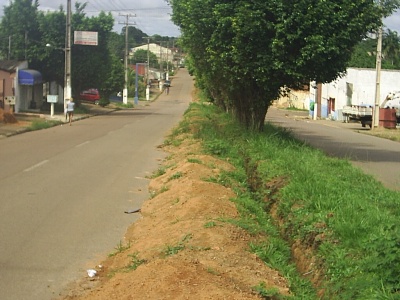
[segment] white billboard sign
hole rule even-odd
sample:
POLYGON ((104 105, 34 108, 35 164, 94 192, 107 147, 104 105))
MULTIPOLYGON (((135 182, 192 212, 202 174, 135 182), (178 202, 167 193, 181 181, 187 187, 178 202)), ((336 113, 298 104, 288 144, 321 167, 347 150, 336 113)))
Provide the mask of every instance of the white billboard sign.
POLYGON ((98 44, 98 32, 88 31, 75 31, 74 34, 74 44, 84 45, 88 45, 97 46, 98 44))

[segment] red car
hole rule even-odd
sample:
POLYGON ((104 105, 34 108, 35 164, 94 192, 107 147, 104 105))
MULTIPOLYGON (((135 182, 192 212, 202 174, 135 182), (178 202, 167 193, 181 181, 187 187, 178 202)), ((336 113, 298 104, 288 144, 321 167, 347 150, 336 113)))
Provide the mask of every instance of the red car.
POLYGON ((94 89, 89 89, 81 92, 79 96, 79 98, 80 100, 93 103, 97 105, 99 104, 100 96, 98 90, 93 88, 94 89))

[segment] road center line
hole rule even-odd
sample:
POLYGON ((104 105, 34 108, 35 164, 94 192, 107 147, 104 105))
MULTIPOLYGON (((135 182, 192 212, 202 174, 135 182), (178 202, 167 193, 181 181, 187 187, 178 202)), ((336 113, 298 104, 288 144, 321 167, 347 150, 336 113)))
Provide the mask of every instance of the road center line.
POLYGON ((36 164, 31 167, 24 170, 24 172, 28 172, 33 170, 49 162, 48 160, 45 160, 41 162, 36 164))
POLYGON ((77 148, 81 147, 91 142, 87 141, 85 142, 84 142, 80 144, 75 146, 77 148))

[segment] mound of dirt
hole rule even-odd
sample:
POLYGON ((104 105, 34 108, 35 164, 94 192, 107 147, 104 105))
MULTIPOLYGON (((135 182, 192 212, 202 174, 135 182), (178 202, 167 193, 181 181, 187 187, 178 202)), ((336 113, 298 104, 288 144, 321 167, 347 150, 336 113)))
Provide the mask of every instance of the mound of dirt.
POLYGON ((95 278, 84 278, 64 299, 241 299, 261 299, 252 287, 262 284, 267 289, 274 288, 284 295, 290 295, 287 281, 276 271, 268 267, 248 250, 252 238, 247 232, 227 221, 238 217, 238 212, 232 200, 235 196, 232 190, 207 180, 218 175, 221 170, 228 170, 233 168, 230 164, 207 155, 193 154, 199 152, 200 145, 186 136, 184 142, 178 147, 169 146, 164 149, 171 153, 169 159, 165 161, 166 173, 152 180, 149 186, 152 198, 146 201, 141 209, 142 218, 131 226, 126 232, 124 250, 101 263, 95 278))
POLYGON ((6 112, 5 113, 3 109, 0 109, 0 122, 9 123, 14 124, 12 123, 17 123, 18 121, 12 113, 6 112))

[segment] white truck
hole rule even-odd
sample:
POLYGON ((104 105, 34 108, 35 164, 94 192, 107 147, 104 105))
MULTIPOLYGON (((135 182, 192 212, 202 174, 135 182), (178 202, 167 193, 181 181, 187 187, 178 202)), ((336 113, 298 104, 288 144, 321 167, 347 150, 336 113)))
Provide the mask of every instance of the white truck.
MULTIPOLYGON (((365 125, 372 126, 372 121, 373 109, 374 105, 353 105, 349 106, 343 106, 343 115, 345 118, 345 122, 349 122, 349 121, 353 120, 361 122, 363 128, 367 126, 365 125)), ((400 91, 393 91, 388 94, 380 106, 380 109, 391 108, 396 110, 396 114, 397 124, 400 124, 400 91)))

